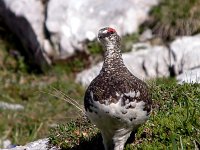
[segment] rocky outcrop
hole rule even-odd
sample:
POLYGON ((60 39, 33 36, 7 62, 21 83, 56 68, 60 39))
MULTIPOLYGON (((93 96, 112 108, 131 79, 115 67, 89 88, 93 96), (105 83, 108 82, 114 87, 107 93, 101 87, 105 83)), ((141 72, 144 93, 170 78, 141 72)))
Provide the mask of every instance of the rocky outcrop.
POLYGON ((200 68, 195 69, 187 70, 177 76, 176 78, 179 84, 188 83, 200 83, 200 68))
MULTIPOLYGON (((123 54, 124 62, 130 71, 136 76, 142 79, 146 79, 160 77, 168 77, 173 74, 173 75, 177 76, 177 80, 181 83, 186 82, 199 82, 200 74, 199 70, 200 66, 200 34, 195 36, 187 36, 178 38, 170 44, 168 48, 164 46, 152 45, 149 43, 142 43, 134 44, 133 47, 132 52, 127 53, 123 54)), ((100 63, 93 67, 78 74, 76 78, 76 81, 84 86, 88 86, 94 77, 97 76, 101 68, 102 63, 100 63)))
POLYGON ((199 35, 193 36, 185 36, 177 38, 177 39, 170 44, 170 49, 173 57, 172 60, 172 64, 174 67, 175 74, 177 75, 184 72, 184 71, 194 69, 196 68, 200 68, 200 33, 199 35))
POLYGON ((148 12, 153 5, 157 4, 158 0, 149 0, 151 1, 143 0, 138 1, 132 0, 127 1, 121 0, 115 0, 111 1, 103 0, 95 0, 95 4, 93 0, 75 0, 58 0, 50 0, 48 4, 47 11, 47 16, 46 25, 47 29, 50 33, 50 38, 54 46, 57 51, 58 57, 65 58, 73 54, 77 50, 83 50, 83 44, 86 39, 91 40, 95 40, 96 36, 98 30, 103 27, 108 26, 114 27, 118 32, 121 35, 129 34, 137 31, 138 27, 147 17, 148 12))
POLYGON ((178 39, 171 43, 170 48, 172 53, 174 57, 172 65, 173 65, 175 74, 177 75, 176 78, 178 82, 178 83, 182 84, 183 83, 200 83, 200 33, 199 35, 193 36, 186 36, 178 38, 178 39))
POLYGON ((0 17, 2 17, 7 25, 20 40, 24 47, 28 60, 42 68, 51 63, 52 60, 57 59, 62 59, 67 58, 72 55, 77 51, 83 51, 84 40, 91 40, 95 39, 97 32, 101 27, 110 26, 116 28, 120 35, 128 34, 136 31, 141 23, 147 18, 150 8, 158 3, 158 0, 142 0, 138 1, 132 0, 127 1, 121 0, 108 1, 106 0, 96 0, 95 3, 91 0, 66 0, 49 0, 44 5, 43 0, 0 0, 0 17))

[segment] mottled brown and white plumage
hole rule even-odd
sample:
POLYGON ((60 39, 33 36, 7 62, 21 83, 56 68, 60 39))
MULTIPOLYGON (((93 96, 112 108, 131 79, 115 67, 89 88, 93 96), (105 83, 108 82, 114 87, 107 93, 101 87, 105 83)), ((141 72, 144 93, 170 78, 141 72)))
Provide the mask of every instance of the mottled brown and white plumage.
POLYGON ((146 84, 142 81, 133 75, 126 67, 123 62, 122 56, 120 48, 120 38, 114 29, 107 27, 100 30, 98 34, 98 38, 104 49, 104 61, 103 66, 99 74, 91 83, 87 89, 85 95, 84 100, 84 104, 87 116, 91 121, 94 124, 100 129, 103 139, 103 143, 106 150, 123 150, 125 143, 129 137, 132 131, 134 131, 140 126, 146 122, 149 116, 152 102, 150 97, 148 93, 148 89, 146 84))

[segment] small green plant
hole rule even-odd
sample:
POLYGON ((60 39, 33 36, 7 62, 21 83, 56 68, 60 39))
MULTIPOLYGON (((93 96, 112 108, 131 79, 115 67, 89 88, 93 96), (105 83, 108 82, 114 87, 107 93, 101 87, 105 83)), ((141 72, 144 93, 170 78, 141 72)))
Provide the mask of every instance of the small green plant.
POLYGON ((102 46, 100 44, 97 40, 93 41, 88 42, 87 47, 88 51, 89 49, 90 54, 94 55, 98 54, 102 54, 103 52, 102 46))
POLYGON ((70 122, 66 124, 62 124, 57 126, 56 128, 52 128, 50 131, 50 142, 51 144, 63 149, 74 149, 81 150, 94 149, 92 150, 99 149, 103 149, 103 146, 101 140, 102 140, 98 129, 88 121, 85 117, 82 117, 70 122))

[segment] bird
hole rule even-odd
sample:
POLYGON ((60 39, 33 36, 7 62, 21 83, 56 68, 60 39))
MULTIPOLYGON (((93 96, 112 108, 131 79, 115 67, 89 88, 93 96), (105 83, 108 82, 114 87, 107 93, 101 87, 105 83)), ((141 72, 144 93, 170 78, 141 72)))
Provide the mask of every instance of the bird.
POLYGON ((87 88, 85 92, 84 101, 84 106, 87 118, 100 130, 103 139, 103 143, 105 150, 123 150, 126 142, 130 136, 130 134, 136 132, 137 129, 148 120, 151 110, 152 101, 149 90, 147 84, 143 81, 136 77, 128 70, 123 61, 121 50, 121 39, 114 28, 108 27, 104 27, 99 30, 98 35, 98 39, 104 50, 104 57, 103 65, 98 75, 92 80, 90 84, 87 88))

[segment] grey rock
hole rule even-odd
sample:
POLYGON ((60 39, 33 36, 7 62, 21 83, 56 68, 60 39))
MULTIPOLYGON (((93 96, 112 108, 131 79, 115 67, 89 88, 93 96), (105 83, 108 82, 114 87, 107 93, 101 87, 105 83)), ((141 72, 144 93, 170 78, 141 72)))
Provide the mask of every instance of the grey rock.
POLYGON ((86 40, 94 40, 96 37, 96 31, 103 27, 108 26, 116 28, 119 34, 122 35, 129 34, 137 31, 139 25, 147 19, 148 13, 152 6, 157 5, 159 0, 139 0, 141 1, 131 0, 127 1, 121 0, 106 1, 106 0, 95 0, 95 4, 93 0, 66 0, 49 0, 46 7, 42 2, 44 0, 0 0, 0 15, 11 30, 17 35, 24 47, 29 58, 28 58, 32 63, 37 65, 41 68, 45 68, 49 64, 51 64, 52 60, 59 59, 64 59, 74 55, 75 51, 84 51, 84 44, 86 40))
POLYGON ((151 29, 147 29, 140 35, 139 40, 143 42, 153 38, 152 30, 151 29))
MULTIPOLYGON (((124 62, 124 63, 131 72, 136 76, 142 79, 145 77, 145 73, 143 69, 142 68, 142 64, 143 58, 147 51, 137 51, 136 53, 130 52, 132 53, 126 53, 122 55, 124 62)), ((79 83, 85 87, 87 87, 90 83, 99 73, 102 67, 103 63, 101 62, 96 65, 92 67, 89 69, 83 71, 78 74, 77 74, 76 78, 76 82, 79 83)))
POLYGON ((80 51, 83 50, 84 41, 87 39, 90 40, 94 40, 99 29, 106 26, 110 26, 116 29, 119 34, 122 35, 128 34, 137 31, 139 25, 147 18, 150 8, 158 3, 158 0, 139 0, 141 1, 131 0, 127 1, 121 0, 115 0, 111 1, 103 0, 96 0, 95 2, 92 0, 75 0, 77 1, 71 0, 50 0, 48 4, 47 11, 47 16, 46 25, 47 29, 50 33, 50 38, 54 46, 58 58, 65 58, 73 55, 76 50, 80 51))
POLYGON ((49 147, 49 140, 47 137, 46 139, 42 139, 29 143, 24 146, 17 146, 11 149, 0 149, 3 150, 57 150, 60 148, 53 147, 49 147))
POLYGON ((164 46, 149 46, 147 49, 148 52, 143 59, 143 69, 144 69, 146 74, 145 78, 147 79, 152 78, 164 77, 168 77, 170 75, 169 68, 170 62, 169 58, 170 60, 169 54, 170 56, 169 50, 164 46))
MULTIPOLYGON (((133 45, 132 52, 124 54, 123 55, 124 62, 130 71, 136 76, 142 79, 147 79, 161 77, 169 77, 172 71, 176 75, 179 83, 186 82, 199 82, 200 69, 200 34, 195 36, 186 36, 180 37, 175 40, 169 44, 170 49, 164 46, 152 45, 148 42, 144 43, 137 43, 133 45)), ((84 86, 87 86, 95 76, 99 73, 102 63, 100 63, 96 66, 92 67, 92 68, 82 72, 77 75, 76 81, 84 86)))
MULTIPOLYGON (((9 148, 11 144, 11 141, 7 139, 7 140, 2 141, 2 146, 3 146, 3 148, 9 148)), ((1 143, 1 142, 0 142, 1 143)), ((1 144, 0 145, 1 145, 1 144)))
MULTIPOLYGON (((131 73, 132 73, 137 77, 143 80, 146 79, 152 78, 165 76, 169 76, 168 68, 169 58, 169 53, 167 48, 163 46, 152 46, 148 43, 138 43, 133 45, 133 47, 132 52, 122 54, 123 59, 125 64, 131 73)), ((92 80, 98 75, 100 70, 102 66, 102 62, 94 66, 90 69, 85 70, 77 75, 76 80, 76 82, 80 83, 84 86, 87 87, 92 80)))
POLYGON ((97 64, 98 65, 92 66, 92 67, 81 72, 77 74, 76 78, 76 82, 79 83, 85 87, 87 87, 90 83, 99 73, 102 67, 103 63, 101 62, 97 64))
POLYGON ((188 70, 186 70, 182 73, 177 76, 176 77, 177 80, 179 84, 188 83, 200 83, 200 68, 196 68, 198 69, 188 70))
POLYGON ((15 110, 23 110, 24 108, 25 107, 19 104, 13 104, 5 102, 0 101, 0 109, 4 109, 15 110))
POLYGON ((178 75, 185 71, 192 69, 199 68, 200 66, 200 33, 199 35, 193 36, 185 36, 177 38, 177 39, 170 44, 170 49, 172 53, 173 58, 171 59, 172 64, 174 67, 174 71, 176 75, 178 75))

